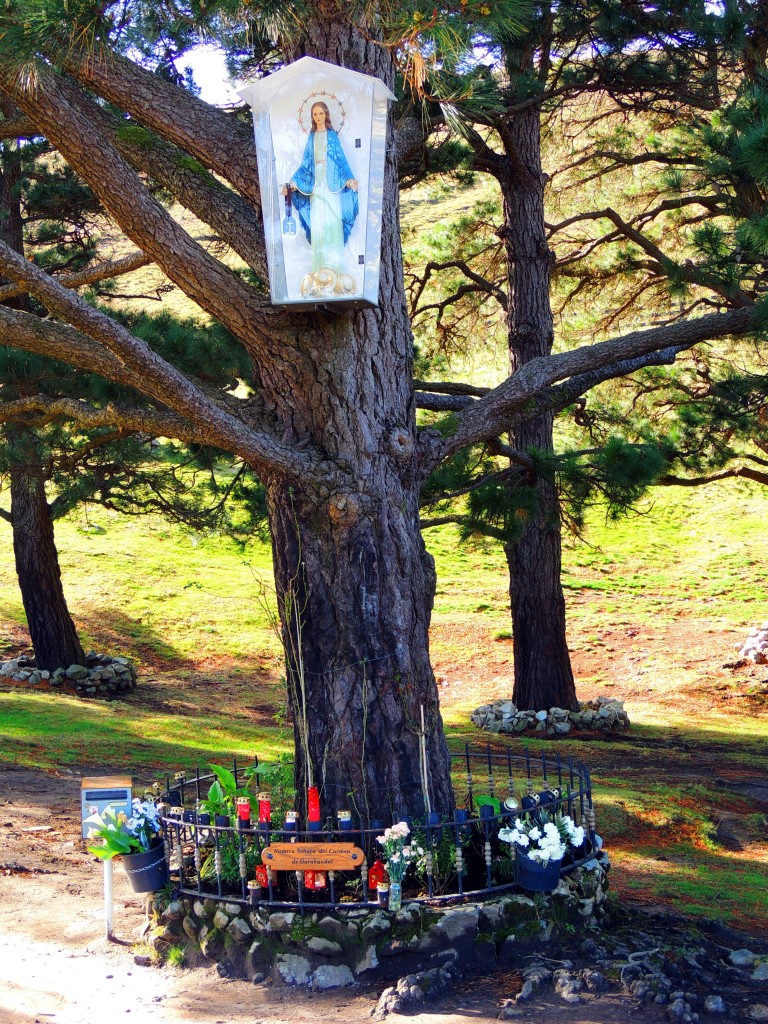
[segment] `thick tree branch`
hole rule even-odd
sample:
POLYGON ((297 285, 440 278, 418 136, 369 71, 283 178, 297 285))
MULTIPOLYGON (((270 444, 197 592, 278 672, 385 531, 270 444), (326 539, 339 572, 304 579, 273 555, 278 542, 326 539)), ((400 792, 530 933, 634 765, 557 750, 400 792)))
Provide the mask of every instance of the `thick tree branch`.
POLYGON ((707 316, 675 324, 637 332, 572 351, 532 360, 471 407, 456 413, 453 434, 444 438, 435 430, 424 430, 420 436, 421 472, 425 477, 440 462, 462 448, 499 435, 507 430, 513 417, 533 418, 539 414, 536 398, 559 381, 596 371, 672 347, 685 349, 710 338, 748 333, 755 328, 756 311, 755 306, 707 316))
POLYGON ((176 146, 145 130, 119 120, 95 103, 87 103, 88 111, 93 124, 99 128, 134 169, 149 176, 174 195, 183 206, 216 231, 218 236, 258 274, 266 280, 267 272, 263 225, 260 215, 242 196, 226 186, 217 178, 176 146))
POLYGON ((445 525, 462 525, 469 522, 468 517, 458 514, 435 517, 428 519, 420 519, 419 525, 422 530, 445 525))
POLYGON ((476 400, 470 397, 464 396, 442 395, 423 392, 417 392, 415 396, 416 407, 424 410, 437 412, 450 411, 459 411, 474 403, 476 400))
POLYGON ((126 363, 86 335, 65 324, 0 305, 0 329, 4 345, 62 361, 76 368, 96 373, 120 385, 135 388, 140 391, 144 382, 143 376, 129 369, 126 363))
MULTIPOLYGON (((150 264, 152 260, 143 251, 138 251, 121 258, 95 265, 74 273, 60 275, 56 277, 57 282, 67 288, 71 289, 93 284, 120 276, 134 271, 150 264)), ((9 299, 24 293, 26 289, 23 285, 16 283, 0 287, 0 303, 5 302, 9 299)))
POLYGON ((430 382, 418 380, 414 380, 413 384, 416 391, 431 392, 439 394, 481 397, 489 393, 492 389, 487 387, 481 387, 461 382, 430 382))
POLYGON ((261 206, 256 173, 256 159, 253 132, 247 124, 199 99, 190 93, 113 51, 97 49, 79 51, 71 50, 64 67, 74 78, 128 113, 139 122, 195 157, 226 180, 258 210, 261 206))
POLYGON ((656 481, 659 485, 690 487, 699 486, 731 478, 749 479, 764 485, 768 485, 768 474, 748 467, 741 466, 720 471, 706 476, 690 477, 681 477, 671 474, 665 474, 656 481))
MULTIPOLYGON (((190 379, 164 360, 147 345, 120 325, 89 305, 75 293, 69 292, 41 270, 21 257, 6 245, 0 242, 0 273, 14 280, 25 282, 28 288, 47 308, 96 341, 105 348, 103 371, 94 365, 88 367, 118 380, 108 353, 112 354, 130 376, 130 386, 138 386, 142 392, 195 424, 199 433, 198 439, 231 451, 252 464, 262 472, 280 472, 294 478, 313 473, 317 464, 308 451, 296 449, 264 433, 251 429, 238 418, 217 404, 190 379)), ((94 345, 79 345, 67 328, 60 330, 61 344, 47 342, 39 327, 35 332, 35 323, 46 323, 31 315, 0 307, 0 322, 13 317, 27 328, 27 336, 33 336, 41 353, 83 365, 85 360, 97 358, 94 345)), ((27 347, 10 332, 4 338, 5 343, 15 347, 27 347)))
POLYGON ((156 436, 174 437, 187 442, 200 442, 199 428, 191 422, 171 413, 148 410, 111 402, 103 407, 95 408, 80 400, 68 398, 52 398, 42 394, 6 402, 0 402, 0 423, 18 423, 38 427, 59 418, 73 422, 87 429, 103 427, 118 427, 123 433, 140 432, 156 436))
POLYGON ((27 117, 19 116, 0 121, 0 139, 5 140, 13 140, 23 138, 32 138, 41 134, 35 124, 27 117))
MULTIPOLYGON (((46 68, 40 72, 42 79, 37 88, 17 93, 13 98, 57 147, 77 172, 90 182, 105 207, 135 244, 145 251, 187 295, 239 337, 257 357, 265 354, 255 333, 261 330, 263 342, 274 323, 274 313, 250 286, 193 240, 149 192, 139 176, 104 137, 94 133, 86 104, 73 88, 46 68)), ((0 71, 0 85, 11 89, 13 75, 7 68, 0 71)))

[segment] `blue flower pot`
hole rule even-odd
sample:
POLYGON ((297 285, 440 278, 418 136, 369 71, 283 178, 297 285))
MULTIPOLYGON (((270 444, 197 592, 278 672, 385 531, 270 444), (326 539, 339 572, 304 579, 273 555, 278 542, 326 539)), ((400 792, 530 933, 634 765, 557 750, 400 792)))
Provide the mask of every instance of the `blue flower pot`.
POLYGON ((553 860, 545 864, 531 860, 523 851, 518 851, 516 862, 516 883, 521 887, 529 891, 540 892, 554 891, 559 883, 562 860, 553 860))

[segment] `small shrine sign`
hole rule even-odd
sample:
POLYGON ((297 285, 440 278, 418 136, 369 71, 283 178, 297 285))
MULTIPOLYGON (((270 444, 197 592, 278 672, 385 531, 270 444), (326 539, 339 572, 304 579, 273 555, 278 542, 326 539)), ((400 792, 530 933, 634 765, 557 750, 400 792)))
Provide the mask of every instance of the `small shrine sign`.
POLYGON ((262 862, 275 870, 318 870, 322 871, 335 870, 353 870, 360 867, 364 860, 364 851, 351 843, 273 843, 262 851, 262 862))

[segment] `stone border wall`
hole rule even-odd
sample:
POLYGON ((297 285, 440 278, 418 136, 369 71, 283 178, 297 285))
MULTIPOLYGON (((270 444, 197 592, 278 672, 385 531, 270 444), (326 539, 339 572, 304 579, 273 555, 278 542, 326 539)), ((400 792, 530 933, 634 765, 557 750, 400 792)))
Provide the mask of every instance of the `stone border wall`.
POLYGON ((172 946, 184 946, 187 963, 217 963, 224 974, 248 978, 256 983, 267 980, 316 989, 326 989, 406 976, 420 970, 415 989, 444 989, 454 977, 480 963, 484 968, 511 963, 525 946, 548 940, 567 923, 586 930, 600 921, 607 892, 608 857, 603 852, 562 879, 553 894, 509 894, 482 902, 467 901, 443 909, 410 901, 397 913, 372 908, 305 909, 305 913, 244 906, 207 897, 178 897, 164 907, 154 899, 149 941, 162 956, 172 946))
POLYGON ((475 725, 492 733, 509 733, 518 734, 529 732, 554 738, 566 735, 573 730, 621 731, 629 728, 630 723, 622 701, 601 695, 594 700, 581 703, 578 711, 554 707, 548 710, 518 710, 512 700, 498 700, 490 704, 480 706, 471 713, 471 720, 475 725))
POLYGON ((59 668, 52 672, 36 669, 34 659, 23 656, 0 664, 0 676, 12 682, 39 689, 70 693, 75 696, 95 698, 109 698, 125 694, 136 688, 138 674, 135 666, 126 657, 113 657, 91 651, 85 654, 85 665, 74 664, 66 668, 59 668))

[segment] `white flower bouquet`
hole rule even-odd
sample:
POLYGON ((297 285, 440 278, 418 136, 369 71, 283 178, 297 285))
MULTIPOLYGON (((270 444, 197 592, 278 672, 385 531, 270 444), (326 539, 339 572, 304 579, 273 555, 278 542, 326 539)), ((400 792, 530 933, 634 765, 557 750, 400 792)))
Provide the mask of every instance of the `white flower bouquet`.
POLYGON ((584 841, 585 835, 583 827, 577 826, 570 816, 561 814, 552 816, 542 811, 537 818, 516 818, 513 827, 500 828, 498 835, 502 841, 518 846, 530 860, 546 865, 553 861, 562 860, 569 846, 580 847, 584 841))
POLYGON ((377 841, 383 848, 386 870, 391 882, 401 883, 408 866, 424 856, 423 848, 413 843, 408 844, 407 839, 410 834, 410 828, 406 822, 402 821, 387 828, 381 836, 377 837, 377 841))

